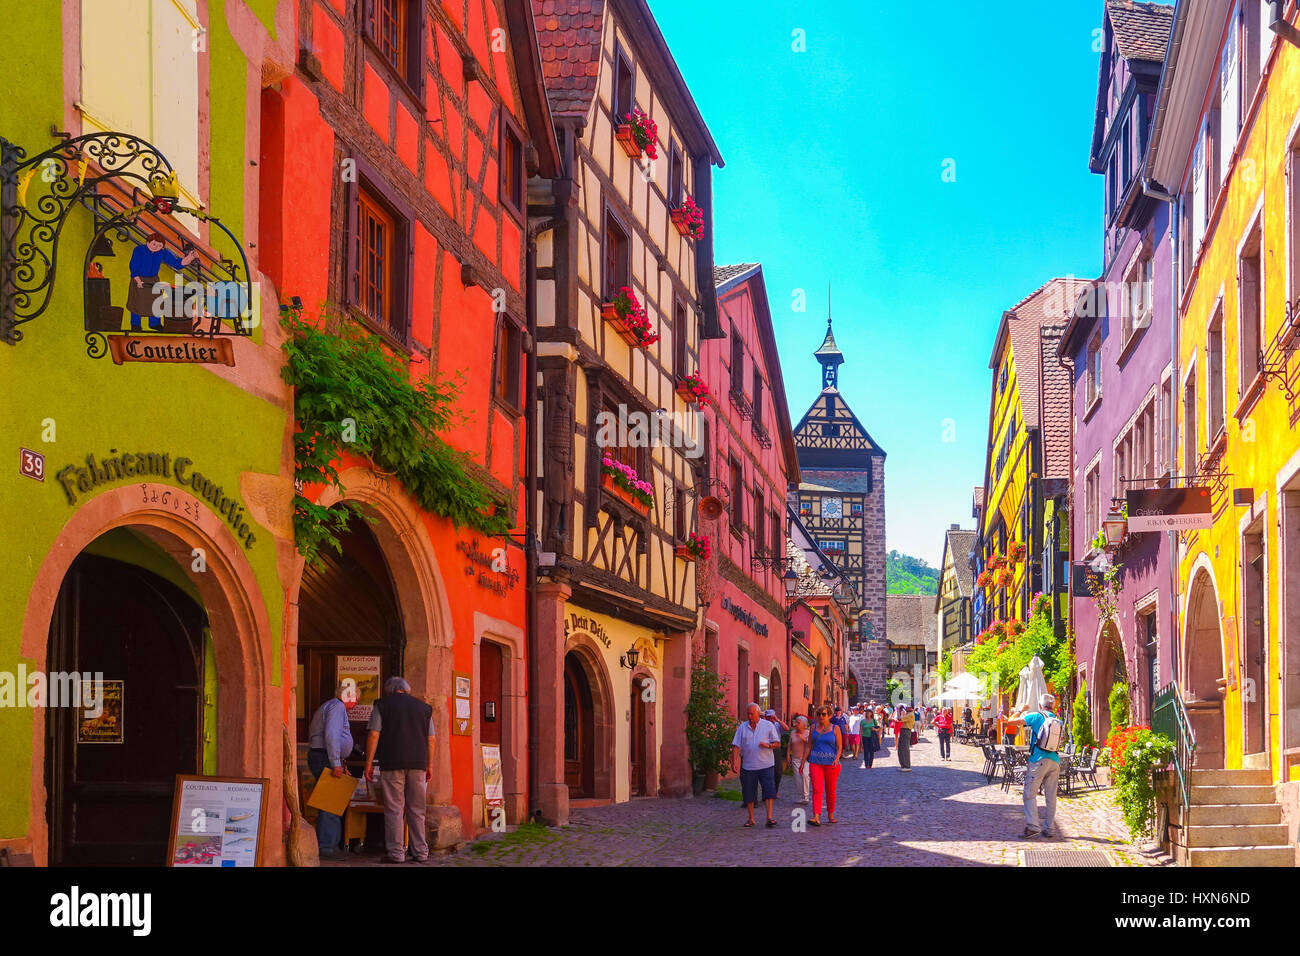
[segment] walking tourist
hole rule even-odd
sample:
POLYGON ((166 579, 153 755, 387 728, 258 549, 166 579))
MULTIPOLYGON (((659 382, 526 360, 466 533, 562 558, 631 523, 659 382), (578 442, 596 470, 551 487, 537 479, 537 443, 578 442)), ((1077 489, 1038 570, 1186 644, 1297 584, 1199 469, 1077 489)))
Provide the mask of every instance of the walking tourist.
POLYGON ((972 709, 969 704, 966 704, 963 709, 962 714, 962 723, 968 734, 973 728, 973 714, 972 709))
POLYGON ((384 802, 386 862, 400 863, 405 861, 407 853, 403 838, 403 822, 409 832, 411 856, 418 862, 426 861, 429 853, 425 823, 428 784, 431 780, 435 749, 435 735, 431 705, 410 695, 410 685, 403 677, 392 676, 384 684, 384 694, 374 704, 367 727, 365 774, 367 780, 374 781, 373 767, 377 757, 380 768, 380 784, 384 802))
MULTIPOLYGON (((779 798, 779 789, 785 768, 784 755, 784 747, 782 746, 775 751, 773 774, 774 780, 773 786, 774 798, 779 798)), ((790 727, 778 717, 774 709, 768 708, 764 714, 764 719, 772 723, 777 729, 779 739, 781 734, 790 732, 790 727)))
POLYGON ((1015 722, 1018 714, 1023 712, 1021 719, 1028 730, 1030 749, 1023 793, 1023 800, 1026 826, 1021 838, 1032 838, 1040 834, 1047 839, 1054 836, 1057 785, 1060 769, 1057 751, 1064 741, 1065 733, 1064 723, 1053 713, 1056 698, 1049 693, 1039 696, 1037 711, 1028 711, 1028 705, 1020 711, 1013 712, 1008 719, 1015 722), (1045 809, 1041 829, 1036 798, 1040 788, 1044 793, 1045 809))
POLYGON ((811 732, 812 747, 809 757, 811 774, 813 818, 807 822, 812 826, 819 826, 824 794, 830 823, 835 823, 836 787, 841 767, 839 762, 843 751, 843 735, 838 725, 833 722, 830 709, 824 706, 817 710, 817 725, 811 732))
POLYGON ((804 805, 809 803, 810 776, 808 756, 811 745, 810 723, 805 715, 800 715, 795 718, 790 734, 789 753, 791 764, 799 789, 799 804, 804 805))
POLYGON ((851 759, 856 758, 860 745, 860 728, 862 720, 862 716, 857 706, 853 706, 846 719, 848 729, 846 758, 851 759))
POLYGON ((873 710, 869 709, 862 716, 859 730, 862 749, 862 768, 868 769, 872 767, 875 754, 879 746, 877 736, 878 721, 873 710))
POLYGON ((848 733, 849 731, 847 718, 845 715, 841 706, 835 705, 833 709, 832 723, 839 728, 841 736, 841 754, 847 745, 848 733))
POLYGON ((943 708, 935 718, 934 722, 938 735, 940 756, 942 760, 951 760, 951 743, 953 728, 953 715, 950 708, 943 708))
MULTIPOLYGON (((357 689, 355 681, 348 677, 337 685, 334 696, 324 702, 314 714, 309 725, 308 767, 318 782, 328 768, 334 777, 342 777, 348 773, 343 761, 354 751, 355 746, 347 714, 355 707, 357 700, 357 689)), ((316 829, 320 857, 328 859, 338 854, 343 833, 343 817, 317 809, 316 829)))
POLYGON ((740 774, 742 795, 748 818, 745 827, 755 827, 754 810, 760 786, 766 809, 766 826, 772 828, 777 825, 772 814, 772 806, 775 795, 774 775, 775 752, 780 746, 780 736, 775 723, 761 718, 759 705, 752 701, 746 708, 747 720, 738 726, 732 741, 732 771, 740 774))
POLYGON ((914 715, 900 704, 899 711, 895 716, 896 721, 897 755, 901 772, 911 772, 910 752, 915 721, 914 715))

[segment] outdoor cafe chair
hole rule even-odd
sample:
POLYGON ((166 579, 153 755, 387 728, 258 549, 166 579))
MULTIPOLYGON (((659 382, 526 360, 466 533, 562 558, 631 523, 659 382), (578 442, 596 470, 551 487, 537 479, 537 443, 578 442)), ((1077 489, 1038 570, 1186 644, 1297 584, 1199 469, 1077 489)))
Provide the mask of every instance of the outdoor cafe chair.
POLYGON ((989 744, 982 744, 981 747, 985 760, 982 772, 990 785, 993 781, 1001 766, 1000 762, 995 750, 989 744))
POLYGON ((1081 762, 1076 772, 1076 776, 1094 789, 1099 789, 1100 785, 1096 777, 1097 763, 1099 752, 1098 747, 1088 748, 1086 757, 1081 762))
POLYGON ((1027 768, 1027 761, 1007 747, 1001 754, 1003 769, 1002 789, 1008 792, 1014 785, 1023 785, 1027 768))

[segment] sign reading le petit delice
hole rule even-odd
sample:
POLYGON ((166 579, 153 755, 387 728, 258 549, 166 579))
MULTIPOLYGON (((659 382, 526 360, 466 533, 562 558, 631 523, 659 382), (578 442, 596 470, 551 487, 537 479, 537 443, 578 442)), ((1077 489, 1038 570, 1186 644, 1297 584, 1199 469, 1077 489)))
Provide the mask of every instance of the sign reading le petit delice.
POLYGON ((1213 527, 1210 489, 1194 486, 1185 488, 1147 489, 1128 490, 1126 494, 1128 518, 1128 531, 1133 532, 1158 531, 1206 530, 1213 527))

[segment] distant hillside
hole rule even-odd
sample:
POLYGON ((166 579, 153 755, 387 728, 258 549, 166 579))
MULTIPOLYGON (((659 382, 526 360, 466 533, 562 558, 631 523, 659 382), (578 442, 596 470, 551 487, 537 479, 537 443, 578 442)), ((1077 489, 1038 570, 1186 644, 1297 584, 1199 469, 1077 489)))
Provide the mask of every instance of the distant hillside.
POLYGON ((939 570, 930 566, 923 560, 902 554, 895 549, 887 553, 886 568, 887 594, 937 594, 939 570))

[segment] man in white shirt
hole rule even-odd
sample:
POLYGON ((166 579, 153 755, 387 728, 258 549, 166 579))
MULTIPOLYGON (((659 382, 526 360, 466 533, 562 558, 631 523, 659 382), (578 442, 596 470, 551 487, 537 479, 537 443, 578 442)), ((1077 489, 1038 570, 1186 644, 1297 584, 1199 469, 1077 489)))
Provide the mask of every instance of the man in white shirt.
POLYGON ((775 795, 775 752, 780 746, 780 735, 775 724, 761 718, 761 709, 757 703, 751 701, 746 708, 747 720, 738 726, 732 742, 732 770, 740 775, 743 799, 748 817, 745 827, 755 827, 754 811, 760 785, 766 808, 768 829, 778 826, 772 814, 775 795))
POLYGON ((863 717, 859 707, 855 705, 850 710, 848 717, 847 752, 843 759, 854 759, 859 751, 861 741, 860 728, 863 717))

